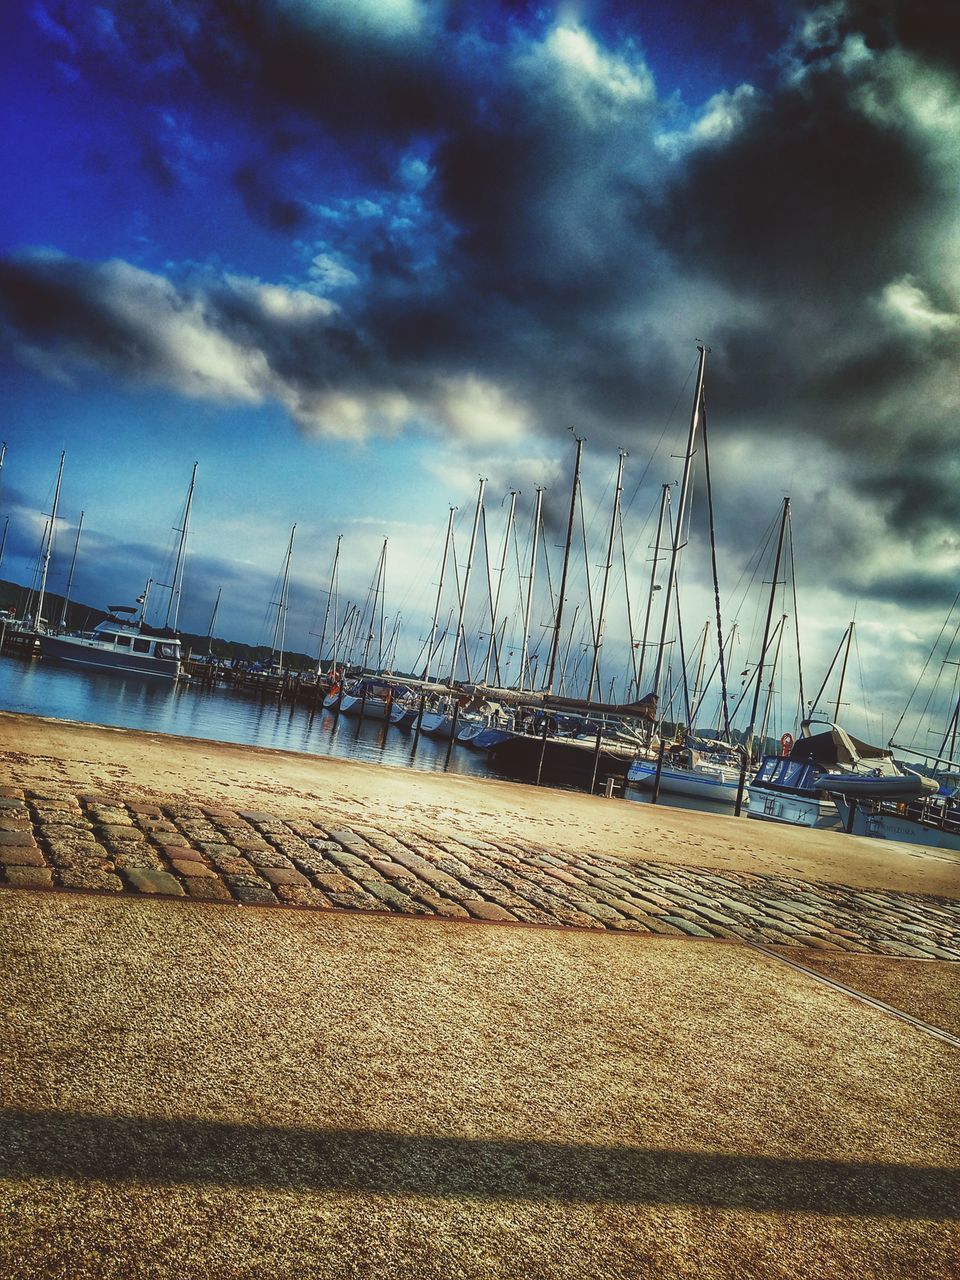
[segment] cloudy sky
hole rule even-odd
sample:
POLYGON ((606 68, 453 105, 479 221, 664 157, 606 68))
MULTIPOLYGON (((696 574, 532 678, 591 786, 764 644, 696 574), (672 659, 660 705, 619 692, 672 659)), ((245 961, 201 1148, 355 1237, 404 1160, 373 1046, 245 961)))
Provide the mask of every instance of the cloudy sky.
MULTIPOLYGON (((478 477, 486 477, 491 558, 498 562, 508 490, 520 489, 511 596, 527 549, 535 486, 543 485, 554 578, 573 456, 572 425, 585 438, 584 519, 596 606, 619 448, 626 449, 624 534, 634 615, 642 614, 659 487, 678 480, 699 338, 710 346, 706 384, 722 590, 745 638, 732 663, 736 686, 759 610, 745 589, 786 493, 790 496, 805 681, 814 691, 855 609, 858 641, 845 721, 876 737, 896 719, 958 589, 958 337, 960 333, 960 9, 948 0, 845 0, 824 4, 537 4, 427 0, 20 0, 2 50, 5 198, 0 207, 0 315, 6 464, 0 479, 0 518, 11 517, 2 576, 30 581, 61 449, 67 453, 52 586, 62 588, 79 511, 86 513, 74 595, 96 604, 135 595, 168 552, 194 460, 200 462, 181 624, 204 632, 221 585, 220 634, 269 641, 271 600, 292 523, 297 523, 289 635, 295 647, 313 648, 336 536, 343 533, 342 594, 362 599, 388 537, 387 615, 404 614, 400 659, 413 662, 433 603, 448 507, 457 506, 457 556, 462 576, 478 477)), ((692 652, 713 600, 699 482, 681 576, 686 649, 692 652)), ((622 574, 613 573, 604 678, 628 668, 622 574)), ((567 616, 586 599, 583 563, 573 574, 567 616)), ((549 604, 534 609, 541 638, 549 604)))

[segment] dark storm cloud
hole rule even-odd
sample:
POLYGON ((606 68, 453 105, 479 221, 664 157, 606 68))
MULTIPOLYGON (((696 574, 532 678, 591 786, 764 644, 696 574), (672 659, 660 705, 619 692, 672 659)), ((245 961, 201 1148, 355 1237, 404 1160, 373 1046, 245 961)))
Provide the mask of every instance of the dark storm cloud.
MULTIPOLYGON (((955 219, 959 165, 935 115, 916 109, 919 76, 938 75, 936 91, 960 103, 951 52, 957 28, 947 5, 861 2, 829 5, 802 21, 778 59, 780 79, 763 93, 731 87, 692 122, 659 96, 635 44, 597 41, 584 26, 533 19, 512 8, 206 2, 104 6, 95 23, 87 6, 67 4, 56 11, 86 74, 162 101, 174 92, 217 100, 258 128, 264 159, 242 165, 233 179, 253 218, 280 231, 305 230, 307 201, 271 172, 271 156, 304 155, 320 143, 348 148, 354 168, 350 196, 366 181, 393 195, 397 162, 405 149, 419 146, 426 170, 415 214, 332 218, 328 239, 357 283, 330 315, 278 288, 271 299, 252 281, 179 281, 48 258, 9 264, 0 280, 7 320, 22 339, 200 394, 279 399, 303 426, 323 430, 332 395, 366 398, 407 397, 411 407, 383 411, 390 428, 411 417, 440 418, 445 381, 475 370, 529 410, 532 423, 554 435, 574 420, 597 448, 627 443, 641 457, 665 423, 699 335, 713 344, 709 380, 715 448, 749 434, 756 449, 804 458, 829 445, 836 488, 880 513, 898 537, 921 537, 958 519, 937 485, 934 443, 952 438, 956 428, 957 296, 941 269, 955 219), (185 355, 188 331, 226 343, 220 358, 197 372, 185 355)), ((870 544, 866 523, 836 548, 837 562, 870 544)), ((756 534, 748 507, 736 525, 738 539, 756 534)))

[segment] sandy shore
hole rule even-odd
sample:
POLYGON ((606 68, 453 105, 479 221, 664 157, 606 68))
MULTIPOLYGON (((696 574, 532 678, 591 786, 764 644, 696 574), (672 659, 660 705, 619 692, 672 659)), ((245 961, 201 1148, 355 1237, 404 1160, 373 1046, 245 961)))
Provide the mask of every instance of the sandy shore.
POLYGON ((903 845, 674 808, 640 804, 527 785, 147 733, 0 712, 0 761, 7 776, 20 785, 53 781, 108 794, 179 796, 200 803, 245 806, 285 815, 401 829, 427 829, 506 839, 516 836, 565 850, 642 858, 710 868, 783 875, 846 885, 960 897, 960 857, 903 845))

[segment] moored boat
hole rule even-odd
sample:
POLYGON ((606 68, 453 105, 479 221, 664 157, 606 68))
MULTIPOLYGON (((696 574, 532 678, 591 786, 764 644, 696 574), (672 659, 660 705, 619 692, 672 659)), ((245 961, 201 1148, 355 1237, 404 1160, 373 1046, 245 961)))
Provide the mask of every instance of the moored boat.
POLYGON ((134 618, 118 618, 117 613, 137 614, 134 608, 111 606, 111 616, 91 631, 66 632, 59 634, 44 631, 39 638, 42 658, 85 668, 170 679, 177 679, 181 668, 180 640, 176 636, 151 634, 142 630, 140 622, 134 618))
MULTIPOLYGON (((739 767, 697 757, 696 752, 689 752, 686 763, 679 764, 669 756, 663 761, 660 772, 660 789, 665 792, 733 806, 736 802, 739 780, 739 767)), ((655 786, 657 772, 657 760, 636 756, 627 770, 627 783, 646 790, 655 786)))
POLYGON ((748 787, 750 802, 749 817, 812 827, 836 827, 839 823, 839 814, 830 794, 902 800, 936 790, 937 784, 901 767, 894 761, 892 751, 865 743, 833 723, 804 721, 798 738, 785 757, 767 756, 762 759, 755 777, 748 787), (820 732, 812 732, 814 724, 822 725, 820 732))

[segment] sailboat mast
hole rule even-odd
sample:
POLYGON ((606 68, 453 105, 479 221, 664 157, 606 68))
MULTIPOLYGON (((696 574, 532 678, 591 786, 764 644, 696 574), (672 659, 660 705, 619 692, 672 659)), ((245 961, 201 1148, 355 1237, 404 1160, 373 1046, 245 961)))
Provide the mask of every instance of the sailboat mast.
POLYGON ((280 647, 278 663, 282 674, 283 660, 283 650, 285 639, 285 616, 287 608, 287 597, 290 567, 295 535, 296 523, 292 527, 285 559, 282 582, 272 645, 272 656, 277 653, 278 638, 280 638, 280 647))
POLYGON ((177 630, 187 537, 198 465, 195 461, 193 469, 185 506, 183 525, 181 529, 177 555, 164 624, 165 629, 170 626, 171 610, 173 614, 172 630, 177 630))
POLYGON ((674 528, 670 564, 664 594, 664 606, 656 669, 653 682, 653 692, 658 693, 664 655, 679 554, 684 544, 684 528, 691 485, 692 465, 695 454, 695 441, 701 414, 706 354, 707 348, 702 343, 699 347, 699 360, 694 397, 683 470, 677 516, 674 528))
POLYGON ((559 648, 561 623, 572 538, 577 496, 579 488, 583 438, 575 435, 576 447, 575 465, 562 569, 547 679, 543 690, 548 693, 552 693, 559 648))
POLYGON ((207 634, 208 646, 208 655, 212 650, 212 639, 220 604, 222 590, 222 586, 219 586, 215 602, 211 616, 207 634))
POLYGON ((509 541, 514 519, 518 491, 510 490, 511 502, 503 542, 497 586, 491 602, 491 631, 485 663, 484 682, 489 683, 491 662, 496 655, 495 667, 497 684, 500 684, 499 665, 499 656, 496 643, 497 616, 509 545, 509 541))
POLYGON ((840 676, 834 714, 834 724, 839 721, 841 702, 843 689, 851 645, 854 632, 855 621, 851 620, 847 635, 847 641, 840 676))
POLYGON ((385 664, 384 637, 385 613, 385 576, 387 545, 387 539, 385 539, 383 550, 383 568, 381 577, 379 630, 378 637, 378 671, 382 671, 385 664))
POLYGON ((436 646, 438 622, 444 585, 454 517, 457 508, 452 506, 449 509, 448 521, 441 564, 440 577, 431 627, 423 678, 425 682, 429 681, 431 668, 436 646))
MULTIPOLYGON (((376 619, 377 601, 380 595, 385 562, 387 540, 385 538, 378 562, 372 600, 370 604, 370 616, 361 664, 361 673, 365 672, 368 664, 370 649, 372 644, 376 619)), ((364 606, 364 616, 367 610, 364 606)))
POLYGON ((641 645, 639 663, 636 680, 636 697, 641 697, 641 685, 643 674, 656 580, 657 569, 659 563, 664 520, 670 493, 670 483, 663 483, 654 551, 641 645))
POLYGON ((587 700, 592 700, 594 685, 599 683, 598 679, 599 657, 603 641, 606 601, 610 572, 612 564, 613 548, 622 491, 622 479, 626 452, 622 448, 619 452, 617 476, 606 558, 594 642, 593 662, 588 685, 587 700))
POLYGON ((710 628, 710 620, 706 619, 704 627, 690 707, 690 723, 689 728, 691 735, 693 732, 697 713, 699 708, 700 684, 703 673, 706 649, 710 628))
POLYGON ((771 670, 763 716, 759 736, 761 755, 763 752, 768 729, 768 724, 774 689, 777 667, 779 662, 783 637, 785 630, 785 624, 789 615, 783 614, 776 630, 776 645, 771 665, 771 670))
POLYGON ((478 495, 473 524, 462 593, 460 603, 449 682, 452 684, 455 680, 457 664, 463 640, 463 625, 480 516, 485 486, 487 482, 485 478, 480 478, 478 495))
POLYGON ((522 648, 519 685, 521 690, 529 676, 529 633, 531 612, 542 507, 543 487, 537 486, 529 572, 526 597, 524 608, 522 648))
POLYGON ((43 554, 43 559, 38 598, 33 621, 33 626, 36 631, 42 624, 42 611, 49 565, 52 552, 52 546, 58 507, 65 453, 61 452, 51 517, 43 554))
POLYGON ((0 538, 0 565, 2 563, 7 537, 9 525, 9 515, 5 519, 5 520, 2 538, 0 538))
MULTIPOLYGON (((61 630, 65 625, 68 605, 72 587, 82 526, 85 513, 81 510, 79 519, 74 547, 59 624, 61 630)), ((0 557, 2 557, 2 547, 0 547, 0 557)))
POLYGON ((759 702, 765 656, 770 638, 770 630, 777 589, 786 527, 789 518, 790 498, 785 496, 781 521, 762 646, 756 674, 753 703, 743 748, 743 755, 734 816, 740 816, 747 769, 752 757, 754 738, 754 729, 759 702))
MULTIPOLYGON (((326 632, 334 589, 338 565, 342 535, 337 535, 335 554, 331 571, 330 582, 324 614, 318 650, 317 675, 321 674, 322 659, 326 632)), ((333 623, 336 625, 336 618, 333 623)))

